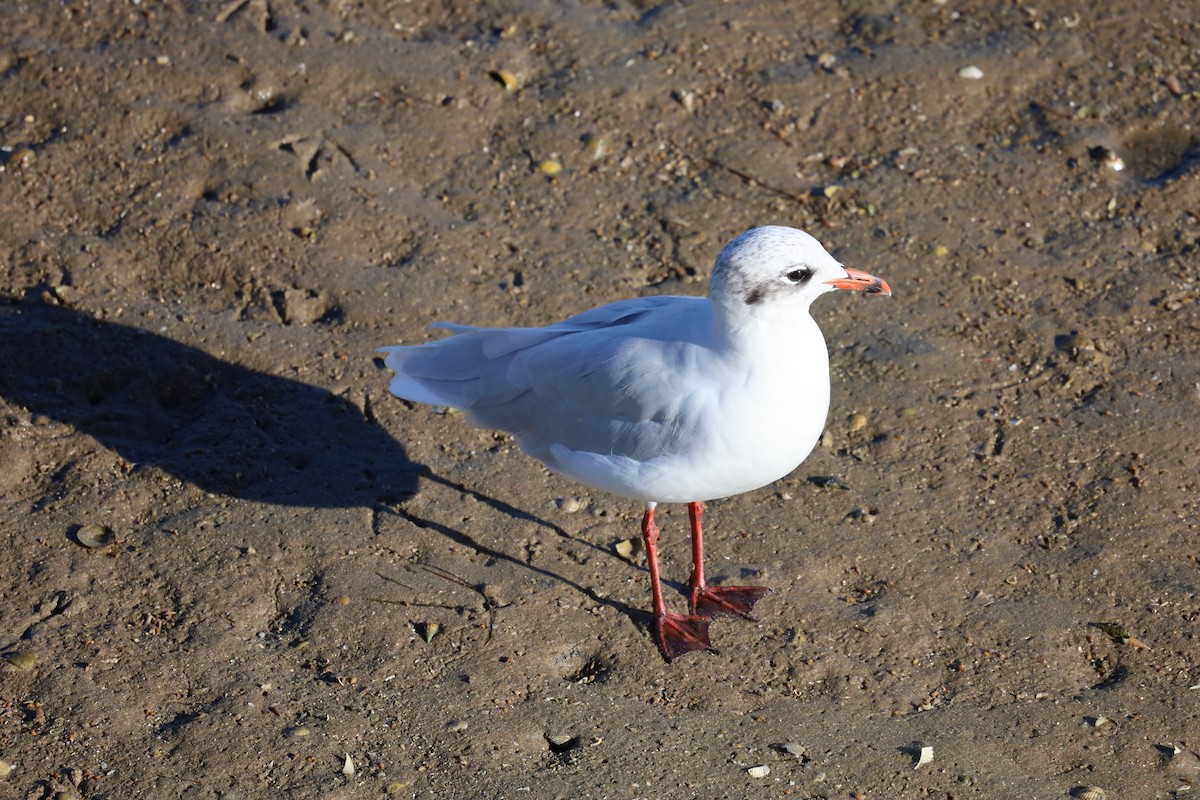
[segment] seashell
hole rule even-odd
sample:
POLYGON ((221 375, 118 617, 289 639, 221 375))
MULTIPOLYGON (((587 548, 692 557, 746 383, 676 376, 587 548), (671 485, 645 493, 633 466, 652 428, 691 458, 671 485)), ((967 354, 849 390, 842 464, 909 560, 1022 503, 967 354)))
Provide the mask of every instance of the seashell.
POLYGON ((770 767, 766 765, 758 765, 747 769, 746 771, 749 776, 753 778, 763 778, 770 774, 770 767))
POLYGON ((577 748, 581 745, 580 737, 564 732, 557 731, 544 734, 551 751, 558 754, 565 753, 577 748))
POLYGON ((1081 787, 1072 791, 1072 796, 1080 800, 1106 800, 1107 796, 1107 792, 1103 788, 1093 786, 1081 787))
POLYGON ((430 643, 433 639, 440 631, 440 624, 436 622, 428 622, 422 622, 414 623, 414 628, 417 633, 426 643, 430 643))
POLYGON ((98 524, 89 524, 81 527, 76 531, 75 537, 80 544, 89 549, 101 549, 109 547, 116 542, 115 534, 109 526, 98 524))
POLYGON ((506 90, 512 91, 520 88, 521 83, 516 74, 509 70, 505 69, 498 69, 489 73, 489 76, 503 85, 506 90))

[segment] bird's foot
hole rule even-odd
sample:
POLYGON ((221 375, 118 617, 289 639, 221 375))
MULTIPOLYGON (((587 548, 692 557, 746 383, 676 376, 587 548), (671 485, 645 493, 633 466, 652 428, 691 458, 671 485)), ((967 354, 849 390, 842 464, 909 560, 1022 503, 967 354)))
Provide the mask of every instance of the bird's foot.
POLYGON ((655 619, 656 637, 659 648, 664 658, 669 662, 678 657, 693 651, 704 650, 713 651, 708 632, 710 619, 700 616, 675 614, 669 612, 655 619))
POLYGON ((692 614, 701 617, 710 618, 718 616, 729 616, 749 619, 751 610, 756 603, 770 592, 770 588, 759 586, 706 586, 692 591, 690 607, 692 614))

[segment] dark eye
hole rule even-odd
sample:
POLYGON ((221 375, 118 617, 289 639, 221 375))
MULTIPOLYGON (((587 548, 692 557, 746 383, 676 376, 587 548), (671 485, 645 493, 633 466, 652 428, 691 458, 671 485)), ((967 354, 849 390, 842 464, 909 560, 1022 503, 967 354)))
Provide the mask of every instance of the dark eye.
POLYGON ((800 284, 806 282, 812 277, 813 271, 808 268, 798 268, 790 271, 785 276, 788 281, 794 284, 800 284))

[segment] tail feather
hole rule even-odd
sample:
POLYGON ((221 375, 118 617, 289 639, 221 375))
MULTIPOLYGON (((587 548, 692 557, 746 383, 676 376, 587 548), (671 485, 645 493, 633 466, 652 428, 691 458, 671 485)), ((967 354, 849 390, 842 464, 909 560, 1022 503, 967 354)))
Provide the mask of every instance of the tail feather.
POLYGON ((510 374, 509 368, 515 355, 527 347, 554 337, 532 329, 515 329, 499 331, 512 335, 495 335, 498 331, 445 324, 440 324, 457 334, 448 338, 416 346, 393 346, 383 348, 386 366, 396 373, 389 386, 393 394, 412 401, 458 408, 468 411, 479 405, 495 406, 509 402, 529 390, 529 386, 521 379, 510 374))

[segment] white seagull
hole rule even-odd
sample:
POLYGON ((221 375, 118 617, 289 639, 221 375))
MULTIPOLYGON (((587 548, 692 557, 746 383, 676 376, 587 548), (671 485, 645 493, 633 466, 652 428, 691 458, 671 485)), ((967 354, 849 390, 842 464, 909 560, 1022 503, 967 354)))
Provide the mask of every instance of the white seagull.
POLYGON ((617 301, 541 328, 486 328, 435 322, 455 335, 422 345, 384 347, 386 366, 395 372, 389 391, 412 401, 462 409, 471 425, 510 432, 523 450, 553 470, 592 487, 646 503, 642 527, 650 575, 656 643, 667 661, 693 650, 711 650, 708 621, 715 615, 747 616, 767 587, 707 586, 704 575, 701 519, 705 501, 758 489, 789 474, 810 454, 824 428, 830 393, 827 347, 808 309, 817 296, 838 289, 890 295, 890 287, 881 278, 840 265, 810 234, 789 227, 767 226, 750 229, 727 244, 715 260, 708 297, 661 296, 617 301), (660 583, 654 513, 658 502, 687 503, 691 525, 693 566, 688 615, 668 612, 660 583))

